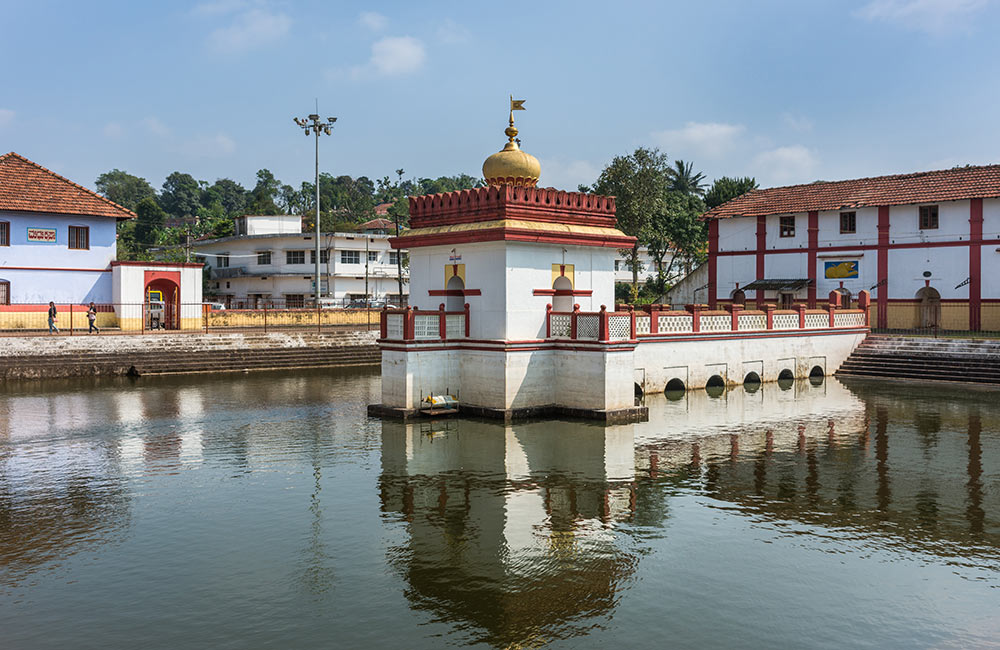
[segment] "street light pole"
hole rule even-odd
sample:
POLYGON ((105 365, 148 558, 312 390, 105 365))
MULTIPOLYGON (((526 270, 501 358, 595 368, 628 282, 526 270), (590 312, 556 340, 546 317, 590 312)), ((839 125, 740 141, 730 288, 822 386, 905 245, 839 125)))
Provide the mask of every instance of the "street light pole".
MULTIPOLYGON (((399 302, 398 307, 402 308, 403 285, 401 257, 402 251, 397 248, 397 266, 398 288, 398 298, 399 302)), ((398 239, 400 233, 399 214, 398 209, 394 210, 395 230, 395 235, 398 239)), ((398 177, 397 187, 401 188, 401 178, 405 171, 401 168, 396 170, 398 177)))
POLYGON ((321 122, 319 114, 310 114, 307 119, 293 118, 296 124, 304 130, 307 137, 311 132, 315 134, 315 185, 316 193, 315 216, 315 244, 314 289, 315 304, 318 304, 321 290, 320 269, 320 189, 319 180, 318 147, 320 133, 331 135, 333 125, 336 121, 337 117, 328 117, 326 122, 321 122))

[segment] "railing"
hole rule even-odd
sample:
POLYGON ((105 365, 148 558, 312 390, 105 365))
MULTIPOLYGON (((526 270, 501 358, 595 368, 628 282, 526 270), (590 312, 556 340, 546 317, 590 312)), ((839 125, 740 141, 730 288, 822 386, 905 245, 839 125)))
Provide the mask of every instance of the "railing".
POLYGON ((228 308, 222 303, 177 303, 173 302, 107 303, 94 304, 94 328, 90 327, 89 304, 56 303, 56 319, 51 330, 48 322, 49 304, 0 304, 0 334, 8 336, 104 334, 143 334, 169 331, 214 332, 257 330, 268 331, 322 331, 337 329, 372 329, 378 324, 380 311, 375 309, 352 309, 336 308, 326 304, 316 305, 294 300, 251 300, 239 308, 228 308))
POLYGON ((864 309, 841 309, 835 306, 829 306, 823 309, 809 309, 804 305, 798 305, 793 309, 782 310, 773 305, 765 305, 764 310, 745 310, 739 305, 731 305, 720 311, 708 311, 704 305, 687 305, 684 311, 672 310, 661 305, 651 305, 639 312, 628 306, 619 306, 618 311, 608 311, 603 305, 600 312, 582 312, 577 305, 572 312, 556 312, 547 307, 546 338, 604 342, 623 341, 641 341, 652 337, 659 338, 674 335, 703 334, 781 330, 842 329, 868 327, 868 311, 864 309))
POLYGON ((470 322, 469 315, 469 305, 465 303, 463 311, 446 311, 443 303, 438 310, 400 309, 383 309, 380 314, 380 339, 395 341, 435 341, 468 338, 470 322))

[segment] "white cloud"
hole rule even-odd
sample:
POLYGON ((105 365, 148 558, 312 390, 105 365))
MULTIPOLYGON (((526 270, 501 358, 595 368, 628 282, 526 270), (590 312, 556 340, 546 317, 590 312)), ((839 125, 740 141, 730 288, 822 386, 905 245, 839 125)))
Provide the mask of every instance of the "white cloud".
POLYGON ((6 127, 13 123, 16 114, 15 111, 8 109, 0 109, 0 128, 6 127))
POLYGON ((754 176, 760 180, 763 186, 772 185, 783 185, 808 182, 814 180, 813 175, 818 164, 818 160, 814 153, 802 145, 793 145, 780 147, 759 153, 753 158, 750 168, 754 176))
POLYGON ((786 112, 782 114, 782 119, 786 126, 792 130, 798 132, 808 132, 812 130, 814 125, 812 121, 805 117, 786 112))
POLYGON ((215 0, 198 4, 192 9, 191 14, 198 16, 214 16, 226 14, 242 9, 247 6, 247 0, 215 0))
POLYGON ((970 17, 987 6, 989 0, 872 0, 855 12, 855 16, 870 21, 883 22, 914 30, 935 34, 941 34, 971 28, 970 17))
POLYGON ((231 25, 213 30, 209 36, 210 47, 218 52, 231 53, 246 51, 272 43, 281 39, 289 32, 291 24, 291 18, 282 13, 272 13, 264 9, 254 8, 239 14, 231 25))
POLYGON ((451 45, 468 43, 472 40, 472 35, 470 31, 462 25, 447 17, 436 31, 437 40, 443 43, 451 45))
POLYGON ((578 186, 582 184, 587 185, 593 184, 600 174, 600 168, 589 161, 577 160, 545 159, 539 161, 541 168, 541 175, 539 181, 540 186, 549 187, 576 192, 578 186))
POLYGON ((234 140, 225 134, 220 134, 199 136, 183 141, 176 146, 175 151, 193 157, 222 157, 233 153, 236 149, 236 144, 234 140))
POLYGON ((110 122, 103 127, 103 134, 107 137, 116 139, 121 137, 125 131, 123 126, 116 122, 110 122))
POLYGON ((373 31, 380 31, 386 27, 388 21, 385 16, 376 12, 362 12, 360 15, 358 20, 361 25, 373 31))
POLYGON ((154 135, 162 137, 169 135, 170 131, 169 129, 162 121, 155 117, 148 117, 142 120, 142 124, 148 129, 148 131, 154 135))
POLYGON ((368 67, 378 75, 389 76, 414 72, 423 66, 426 58, 425 47, 421 41, 413 37, 405 36, 401 37, 384 37, 372 45, 372 54, 368 67))
POLYGON ((744 126, 735 124, 687 122, 683 128, 654 132, 651 137, 672 157, 684 159, 717 158, 723 156, 732 150, 745 130, 744 126))

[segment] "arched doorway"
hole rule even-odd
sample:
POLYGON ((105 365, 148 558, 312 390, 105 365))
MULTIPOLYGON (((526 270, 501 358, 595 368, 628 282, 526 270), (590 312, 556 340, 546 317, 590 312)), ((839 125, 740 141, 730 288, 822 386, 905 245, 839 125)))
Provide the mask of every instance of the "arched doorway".
POLYGON ((737 289, 732 292, 731 296, 732 302, 735 305, 745 306, 746 302, 746 296, 745 292, 741 289, 737 289))
POLYGON ((558 276, 554 282, 552 287, 556 292, 553 298, 553 311, 560 312, 571 312, 573 308, 572 284, 568 277, 564 276, 558 276))
POLYGON ((916 297, 920 302, 919 317, 919 322, 918 327, 923 328, 939 328, 941 315, 940 296, 939 292, 931 286, 925 286, 917 292, 916 297))
POLYGON ((464 281, 459 275, 454 275, 447 281, 446 289, 448 292, 445 305, 447 311, 462 311, 464 308, 464 281))
POLYGON ((842 308, 847 309, 851 308, 852 295, 849 289, 841 287, 834 290, 840 294, 840 304, 842 308))
POLYGON ((146 326, 150 328, 179 329, 179 321, 180 307, 179 303, 180 293, 178 284, 171 279, 163 278, 156 278, 148 282, 145 288, 144 297, 146 304, 145 316, 146 326))

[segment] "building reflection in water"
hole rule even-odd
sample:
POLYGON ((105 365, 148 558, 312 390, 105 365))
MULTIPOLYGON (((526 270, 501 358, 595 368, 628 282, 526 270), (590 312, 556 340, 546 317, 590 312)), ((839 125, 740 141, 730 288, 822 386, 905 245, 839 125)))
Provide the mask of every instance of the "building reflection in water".
POLYGON ((593 623, 586 620, 612 610, 622 585, 633 574, 638 557, 624 547, 613 532, 614 523, 631 519, 635 510, 634 457, 631 427, 608 428, 565 422, 542 422, 508 425, 468 420, 413 423, 382 423, 382 471, 380 486, 382 509, 405 520, 409 538, 405 547, 392 549, 390 560, 406 578, 411 605, 456 624, 472 639, 498 644, 534 645, 573 634, 593 623))
POLYGON ((714 397, 703 390, 667 400, 663 395, 649 396, 650 421, 606 428, 577 422, 536 422, 503 426, 470 420, 406 424, 383 422, 381 500, 385 512, 400 516, 408 532, 408 543, 392 550, 390 560, 406 579, 412 606, 430 611, 472 638, 499 645, 533 645, 580 633, 606 619, 638 570, 643 526, 663 527, 678 489, 726 503, 726 510, 803 535, 838 533, 879 547, 1000 562, 1000 503, 996 492, 984 488, 983 454, 1000 460, 1000 408, 982 400, 947 404, 934 398, 934 388, 911 390, 901 397, 891 386, 845 384, 832 380, 734 389, 714 397), (914 412, 914 390, 922 407, 914 412))

